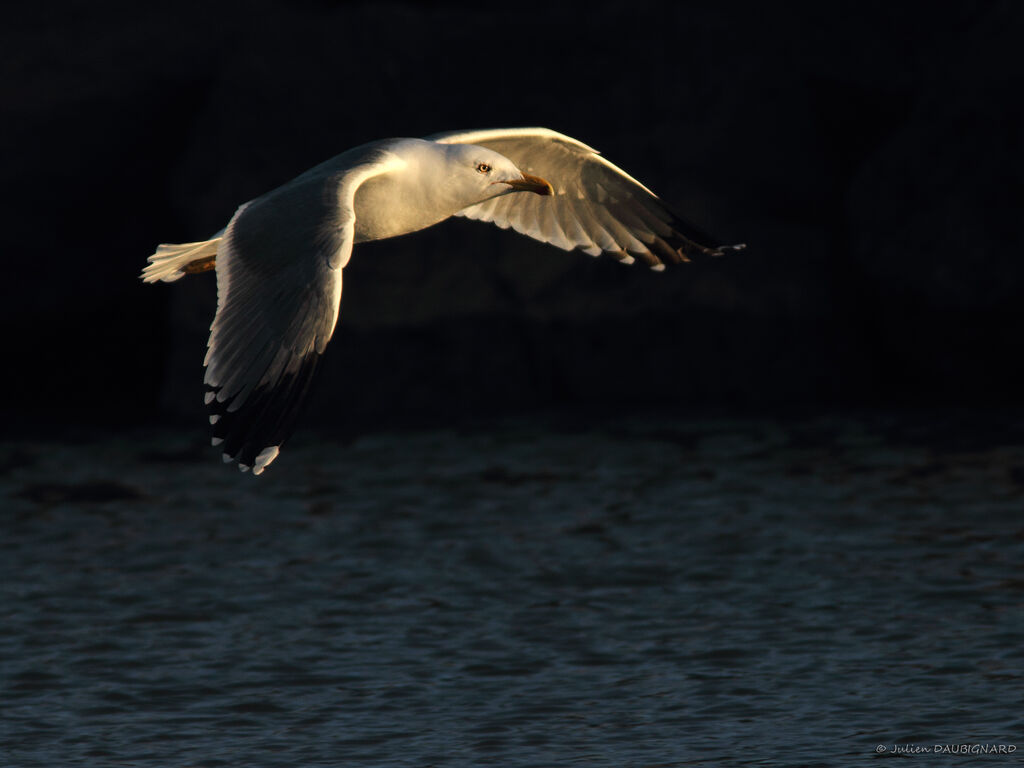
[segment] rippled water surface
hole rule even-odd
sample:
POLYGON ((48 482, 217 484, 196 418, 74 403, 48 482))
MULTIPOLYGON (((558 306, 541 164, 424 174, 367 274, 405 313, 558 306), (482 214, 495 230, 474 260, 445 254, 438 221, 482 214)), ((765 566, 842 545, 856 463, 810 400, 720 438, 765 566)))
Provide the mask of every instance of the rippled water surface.
MULTIPOLYGON (((1015 756, 988 755, 985 764, 1011 764, 1024 754, 1024 424, 1001 423, 979 434, 936 420, 877 416, 790 422, 626 420, 589 429, 507 424, 484 430, 374 435, 346 444, 300 436, 260 479, 223 466, 194 430, 57 443, 0 444, 0 666, 0 764, 15 766, 501 766, 858 765, 875 756, 876 745, 997 744, 1020 746, 1015 756)), ((919 753, 918 762, 947 765, 951 758, 919 753)))

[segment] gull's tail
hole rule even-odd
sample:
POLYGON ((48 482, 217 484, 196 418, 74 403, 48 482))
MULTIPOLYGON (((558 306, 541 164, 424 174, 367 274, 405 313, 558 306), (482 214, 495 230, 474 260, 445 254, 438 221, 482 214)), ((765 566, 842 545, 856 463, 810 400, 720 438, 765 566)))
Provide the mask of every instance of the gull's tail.
POLYGON ((160 244, 155 253, 148 257, 148 265, 141 273, 142 280, 148 284, 159 281, 170 282, 180 279, 184 275, 213 269, 221 236, 219 234, 210 240, 179 244, 160 244))

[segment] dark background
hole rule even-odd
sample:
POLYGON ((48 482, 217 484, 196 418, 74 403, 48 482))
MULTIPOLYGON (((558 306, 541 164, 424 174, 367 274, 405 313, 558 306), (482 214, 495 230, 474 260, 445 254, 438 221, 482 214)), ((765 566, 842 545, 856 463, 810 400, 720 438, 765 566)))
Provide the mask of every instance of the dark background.
POLYGON ((716 2, 440 3, 431 9, 408 3, 129 4, 57 3, 24 10, 1 32, 4 265, 1 308, 6 362, 0 415, 11 431, 93 424, 132 425, 188 416, 201 428, 201 364, 216 291, 212 274, 148 287, 136 278, 157 243, 205 239, 225 224, 237 206, 336 153, 369 140, 459 129, 542 124, 594 145, 719 241, 749 243, 741 255, 656 273, 551 248, 476 222, 457 221, 402 239, 358 246, 346 274, 341 317, 308 421, 361 428, 539 409, 679 409, 776 412, 797 408, 1020 406, 1024 374, 1020 351, 1024 108, 1024 6, 1014 0, 952 4, 716 2))

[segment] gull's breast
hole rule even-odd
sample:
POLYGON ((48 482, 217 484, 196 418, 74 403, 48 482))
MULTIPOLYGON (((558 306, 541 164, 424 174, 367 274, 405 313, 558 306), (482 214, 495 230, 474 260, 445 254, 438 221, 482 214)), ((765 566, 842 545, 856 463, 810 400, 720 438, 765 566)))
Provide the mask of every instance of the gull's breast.
POLYGON ((399 174, 384 174, 365 181, 357 190, 354 198, 355 220, 355 243, 389 238, 417 231, 438 223, 452 216, 456 211, 423 193, 420 188, 403 183, 399 174))

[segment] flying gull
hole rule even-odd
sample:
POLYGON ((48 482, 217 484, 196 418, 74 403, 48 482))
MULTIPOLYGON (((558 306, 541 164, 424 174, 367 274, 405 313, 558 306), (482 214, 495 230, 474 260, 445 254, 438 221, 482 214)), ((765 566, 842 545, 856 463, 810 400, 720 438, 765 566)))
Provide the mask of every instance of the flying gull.
POLYGON ((456 216, 492 222, 565 250, 579 249, 593 256, 607 254, 625 264, 639 260, 655 271, 700 256, 719 256, 744 245, 707 247, 685 235, 693 232, 653 192, 581 141, 542 127, 438 133, 425 139, 404 138, 376 141, 351 149, 311 169, 286 184, 240 206, 224 229, 207 241, 160 245, 141 274, 144 282, 173 281, 186 275, 216 268, 218 300, 205 359, 205 396, 215 444, 221 446, 225 462, 237 461, 242 470, 260 474, 274 460, 293 429, 298 410, 338 319, 343 273, 354 244, 411 233, 456 216))

